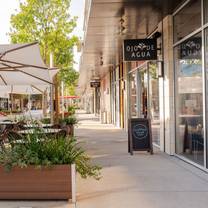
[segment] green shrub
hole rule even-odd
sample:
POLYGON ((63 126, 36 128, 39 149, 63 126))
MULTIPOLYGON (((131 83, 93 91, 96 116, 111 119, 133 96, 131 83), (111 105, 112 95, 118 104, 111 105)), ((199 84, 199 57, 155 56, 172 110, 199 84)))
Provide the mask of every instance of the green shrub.
MULTIPOLYGON (((21 167, 26 167, 30 165, 34 165, 38 167, 44 166, 48 166, 68 164, 75 164, 77 172, 84 178, 91 177, 98 179, 100 178, 100 167, 95 165, 91 164, 91 159, 82 148, 78 142, 73 138, 55 138, 55 136, 49 137, 43 134, 38 133, 36 134, 32 134, 23 139, 23 142, 18 144, 12 145, 11 147, 3 148, 0 152, 0 164, 4 166, 9 172, 12 168, 16 166, 21 167)), ((37 131, 41 131, 39 128, 37 131)))
POLYGON ((74 115, 75 114, 75 110, 76 110, 75 106, 68 106, 68 112, 70 115, 74 115))
POLYGON ((73 125, 78 123, 78 121, 76 117, 74 116, 69 116, 65 118, 61 118, 59 119, 59 123, 63 125, 73 125))
POLYGON ((41 122, 44 124, 50 124, 51 122, 51 118, 44 118, 40 120, 42 121, 41 122))

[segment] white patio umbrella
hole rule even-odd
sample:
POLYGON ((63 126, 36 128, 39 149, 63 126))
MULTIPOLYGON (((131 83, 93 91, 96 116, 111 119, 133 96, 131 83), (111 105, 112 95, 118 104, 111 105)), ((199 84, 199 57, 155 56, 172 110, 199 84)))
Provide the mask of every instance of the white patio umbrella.
POLYGON ((34 86, 32 85, 8 85, 4 86, 0 85, 0 97, 8 97, 8 94, 12 93, 17 94, 25 94, 29 95, 36 94, 43 94, 45 90, 46 90, 50 87, 47 85, 38 85, 34 86))
POLYGON ((33 43, 25 44, 12 44, 0 45, 0 86, 5 86, 10 89, 5 92, 12 93, 10 92, 23 94, 25 93, 32 94, 37 93, 38 95, 41 91, 43 92, 46 87, 53 86, 53 79, 54 75, 58 72, 58 68, 48 68, 44 63, 41 57, 40 52, 39 46, 37 42, 33 43))
POLYGON ((39 48, 38 43, 31 43, 29 44, 12 44, 0 45, 0 85, 33 85, 33 86, 37 85, 52 84, 53 82, 53 76, 58 72, 58 68, 48 68, 44 63, 41 57, 39 48))

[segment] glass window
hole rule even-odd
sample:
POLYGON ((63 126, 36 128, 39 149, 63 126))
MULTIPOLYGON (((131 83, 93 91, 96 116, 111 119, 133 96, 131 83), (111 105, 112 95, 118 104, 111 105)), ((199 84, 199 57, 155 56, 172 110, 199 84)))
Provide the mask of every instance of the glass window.
POLYGON ((139 105, 138 108, 139 112, 138 112, 140 117, 145 118, 147 118, 148 110, 148 79, 147 69, 146 67, 143 69, 139 69, 138 74, 138 101, 139 105))
POLYGON ((208 0, 204 0, 204 4, 203 2, 204 6, 204 23, 207 23, 208 21, 208 0))
POLYGON ((177 47, 175 49, 175 56, 176 64, 175 62, 176 86, 176 147, 176 153, 182 155, 195 162, 199 164, 203 165, 204 161, 204 142, 203 133, 204 129, 203 124, 203 104, 202 63, 201 45, 202 43, 201 32, 195 36, 185 41, 177 47))
POLYGON ((137 115, 137 93, 136 95, 137 91, 136 92, 137 85, 136 78, 136 74, 135 72, 130 74, 130 80, 129 78, 130 82, 129 81, 130 87, 129 85, 130 89, 130 100, 131 98, 130 103, 131 104, 130 109, 131 117, 136 117, 137 115))
POLYGON ((157 75, 157 64, 155 63, 150 63, 149 66, 149 96, 148 96, 150 100, 149 99, 150 109, 150 114, 152 130, 152 139, 155 144, 160 145, 160 108, 159 89, 159 79, 157 75))
MULTIPOLYGON (((208 101, 208 27, 205 31, 205 60, 206 76, 206 104, 208 101)), ((208 114, 208 105, 206 109, 206 110, 208 114)), ((207 161, 207 169, 208 167, 208 159, 207 161)), ((207 153, 207 160, 208 158, 208 151, 207 153)), ((208 135, 207 138, 208 140, 208 135)), ((207 124, 208 126, 208 123, 207 124)), ((208 146, 208 143, 207 144, 208 146)))
POLYGON ((187 35, 194 31, 200 27, 201 27, 201 0, 191 0, 187 5, 174 16, 174 42, 176 42, 183 38, 187 35))

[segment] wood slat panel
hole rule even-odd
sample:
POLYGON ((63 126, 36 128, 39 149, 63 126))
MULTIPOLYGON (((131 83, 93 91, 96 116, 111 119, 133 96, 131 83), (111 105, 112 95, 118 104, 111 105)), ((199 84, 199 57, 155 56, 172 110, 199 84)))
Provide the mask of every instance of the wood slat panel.
POLYGON ((64 200, 71 199, 72 193, 70 192, 43 192, 39 193, 29 192, 3 192, 5 193, 0 192, 0 199, 4 199, 4 200, 8 199, 13 200, 21 200, 19 199, 26 200, 47 200, 51 199, 51 200, 55 199, 59 200, 64 199, 64 200))
POLYGON ((0 169, 0 199, 71 199, 72 195, 71 184, 71 169, 70 165, 57 165, 50 168, 44 168, 38 169, 33 166, 26 168, 13 168, 10 172, 6 172, 1 166, 0 169))

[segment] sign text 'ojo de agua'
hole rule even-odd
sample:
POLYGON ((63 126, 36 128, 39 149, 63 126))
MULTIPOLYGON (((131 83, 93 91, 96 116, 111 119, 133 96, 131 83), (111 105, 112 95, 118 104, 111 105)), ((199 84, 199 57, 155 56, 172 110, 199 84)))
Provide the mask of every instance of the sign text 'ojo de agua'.
POLYGON ((156 39, 127 39, 129 40, 124 40, 123 48, 124 54, 124 61, 132 61, 149 60, 156 60, 157 58, 157 43, 156 39))

